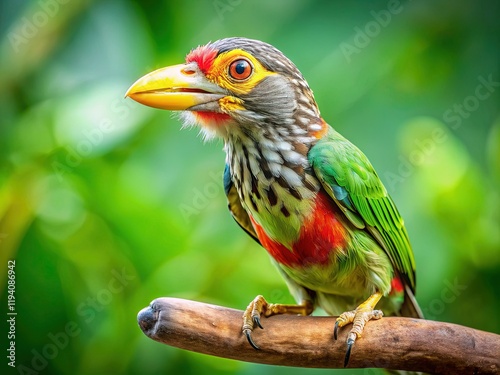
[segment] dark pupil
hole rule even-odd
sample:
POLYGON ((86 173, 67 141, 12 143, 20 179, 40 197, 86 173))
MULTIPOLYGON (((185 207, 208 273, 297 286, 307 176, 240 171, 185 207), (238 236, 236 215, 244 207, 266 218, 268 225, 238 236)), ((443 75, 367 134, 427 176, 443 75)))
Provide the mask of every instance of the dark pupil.
POLYGON ((247 65, 246 62, 245 62, 241 61, 243 62, 238 62, 236 65, 235 70, 237 74, 243 74, 245 71, 247 65))

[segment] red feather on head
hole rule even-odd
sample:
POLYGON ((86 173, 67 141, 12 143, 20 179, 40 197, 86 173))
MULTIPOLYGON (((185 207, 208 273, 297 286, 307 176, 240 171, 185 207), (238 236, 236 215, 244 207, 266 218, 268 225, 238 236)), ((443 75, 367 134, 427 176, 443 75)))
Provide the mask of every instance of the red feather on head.
POLYGON ((186 57, 186 63, 192 62, 196 62, 200 70, 201 70, 205 75, 212 65, 217 55, 218 51, 211 48, 207 45, 203 46, 200 46, 190 52, 186 57))

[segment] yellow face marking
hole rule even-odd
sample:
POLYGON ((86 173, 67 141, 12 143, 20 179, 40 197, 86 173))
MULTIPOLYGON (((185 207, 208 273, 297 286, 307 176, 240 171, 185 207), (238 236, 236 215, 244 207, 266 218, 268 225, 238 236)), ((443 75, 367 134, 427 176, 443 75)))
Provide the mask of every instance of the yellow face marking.
POLYGON ((240 49, 236 49, 227 52, 221 53, 214 61, 209 71, 207 71, 206 76, 209 80, 228 90, 237 94, 247 94, 263 79, 276 73, 267 70, 260 62, 247 52, 240 49), (230 64, 239 59, 246 59, 252 66, 253 70, 251 75, 246 80, 236 80, 229 75, 230 64))
POLYGON ((228 114, 236 110, 245 110, 245 108, 243 105, 243 100, 240 99, 232 96, 227 96, 218 100, 219 106, 222 111, 223 112, 228 114))

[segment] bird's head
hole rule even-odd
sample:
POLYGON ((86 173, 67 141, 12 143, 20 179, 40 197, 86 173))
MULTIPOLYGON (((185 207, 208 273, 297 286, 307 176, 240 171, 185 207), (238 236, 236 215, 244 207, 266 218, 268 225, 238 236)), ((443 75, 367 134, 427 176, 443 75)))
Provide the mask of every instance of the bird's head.
POLYGON ((140 103, 156 108, 182 111, 181 116, 186 124, 200 124, 207 136, 218 135, 225 139, 235 132, 242 132, 253 137, 259 132, 265 136, 269 131, 283 135, 302 137, 319 137, 326 129, 326 124, 322 121, 311 90, 300 72, 290 60, 274 47, 264 42, 243 38, 227 38, 194 49, 186 56, 186 63, 163 68, 152 72, 137 80, 125 95, 140 103))

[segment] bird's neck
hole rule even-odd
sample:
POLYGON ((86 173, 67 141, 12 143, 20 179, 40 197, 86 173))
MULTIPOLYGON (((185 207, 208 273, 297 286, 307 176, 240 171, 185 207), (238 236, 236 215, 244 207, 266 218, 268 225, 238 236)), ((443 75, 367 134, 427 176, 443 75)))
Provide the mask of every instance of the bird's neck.
POLYGON ((309 164, 307 156, 309 149, 317 140, 313 137, 305 135, 299 139, 278 134, 275 129, 275 134, 247 134, 243 131, 233 132, 226 140, 225 148, 227 155, 227 162, 230 166, 232 180, 237 190, 243 206, 254 221, 264 229, 269 237, 284 244, 288 242, 291 246, 299 234, 303 219, 310 214, 314 204, 314 199, 319 189, 320 184, 314 176, 309 164))

